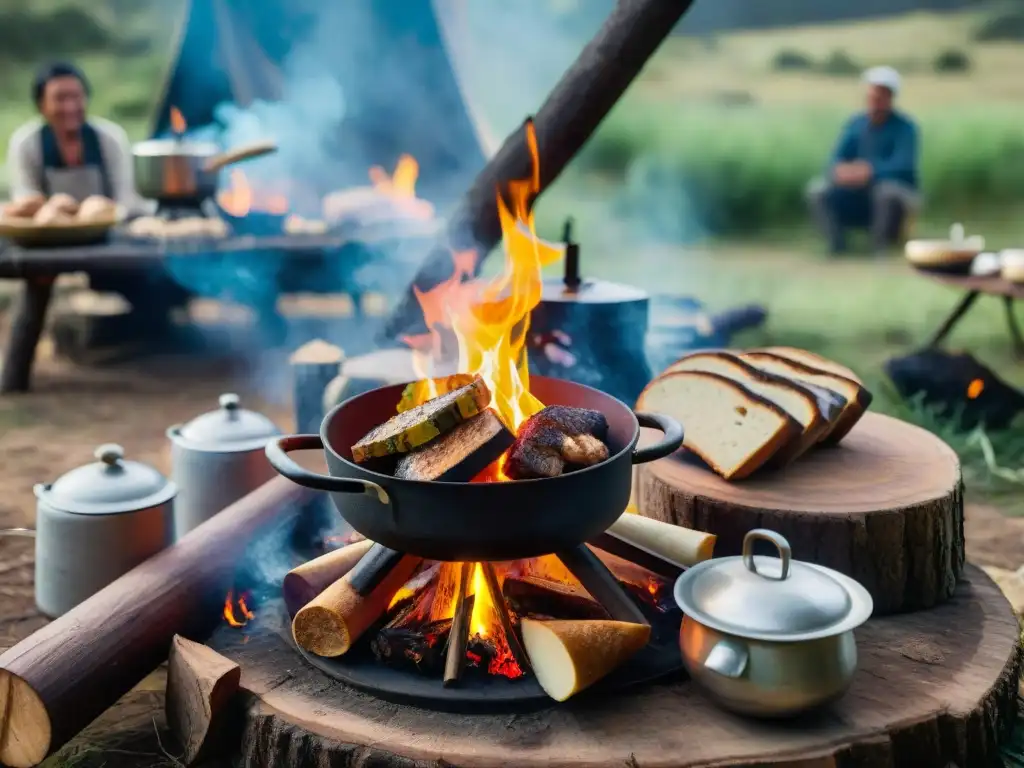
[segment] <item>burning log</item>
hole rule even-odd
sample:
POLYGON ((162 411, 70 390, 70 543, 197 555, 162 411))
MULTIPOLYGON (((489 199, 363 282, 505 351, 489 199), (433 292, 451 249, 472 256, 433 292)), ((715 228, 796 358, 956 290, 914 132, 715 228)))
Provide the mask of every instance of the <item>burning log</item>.
POLYGON ((648 623, 644 615, 637 606, 614 575, 585 544, 574 549, 556 554, 558 558, 580 582, 585 589, 605 608, 614 620, 642 624, 648 623))
POLYGON ((456 600, 456 607, 451 632, 448 639, 448 644, 444 674, 444 685, 450 685, 458 681, 465 663, 466 651, 469 638, 469 628, 474 600, 468 593, 471 575, 475 567, 473 563, 460 563, 459 568, 459 582, 456 600))
POLYGON ((482 378, 476 377, 470 384, 429 400, 421 405, 398 414, 369 432, 352 447, 353 459, 357 462, 365 462, 374 458, 382 458, 410 451, 423 446, 486 409, 491 399, 491 393, 482 378))
POLYGON ((494 566, 490 563, 481 563, 480 566, 483 574, 486 587, 489 593, 492 605, 504 633, 510 651, 519 669, 525 672, 529 670, 529 661, 515 632, 507 606, 502 598, 501 591, 494 566))
POLYGON ((180 759, 185 765, 192 765, 204 752, 208 754, 216 731, 216 723, 239 688, 240 666, 205 646, 175 635, 173 640, 169 660, 166 699, 166 714, 168 725, 185 750, 180 759))
POLYGON ((0 711, 7 713, 5 727, 0 735, 0 762, 13 768, 38 764, 106 710, 167 658, 173 637, 205 638, 221 619, 224 597, 232 584, 239 558, 254 535, 286 518, 312 494, 284 478, 275 478, 190 532, 174 545, 147 561, 0 656, 0 711))
POLYGON ((606 417, 598 411, 564 406, 548 406, 526 420, 520 427, 506 467, 507 474, 514 479, 557 477, 567 470, 567 465, 590 466, 606 460, 610 454, 603 440, 607 436, 608 424, 606 417))
MULTIPOLYGON (((538 140, 540 175, 538 197, 561 174, 692 4, 693 0, 621 0, 533 117, 538 140)), ((502 234, 494 192, 510 179, 528 178, 533 172, 525 125, 514 132, 481 171, 449 219, 445 240, 431 250, 404 298, 389 319, 383 334, 393 340, 422 325, 420 308, 412 289, 427 291, 452 276, 452 251, 476 250, 480 255, 476 269, 501 240, 502 234)))
POLYGON ((469 482, 488 466, 499 459, 513 443, 515 438, 492 410, 487 409, 432 441, 422 448, 403 455, 396 465, 395 476, 402 479, 428 481, 469 482))
POLYGON ((538 682, 547 694, 556 701, 564 701, 600 680, 643 648, 650 639, 651 626, 617 621, 540 621, 525 619, 521 623, 525 645, 538 682))
POLYGON ((411 555, 402 555, 375 544, 355 568, 328 588, 295 614, 292 625, 293 638, 300 647, 319 656, 334 657, 345 654, 356 640, 384 613, 394 596, 410 578, 422 560, 411 555))
POLYGON ((373 543, 365 538, 316 558, 295 568, 286 575, 283 581, 283 595, 290 616, 294 616, 299 610, 319 595, 328 587, 351 571, 370 550, 373 543))
POLYGON ((584 593, 569 585, 547 579, 531 576, 507 577, 502 588, 504 598, 515 613, 521 617, 543 617, 563 619, 596 620, 609 619, 609 614, 601 605, 584 593))
POLYGON ((428 623, 417 628, 397 627, 383 627, 371 641, 370 648, 377 660, 393 667, 411 669, 422 674, 434 674, 441 670, 446 645, 445 641, 451 638, 453 621, 449 619, 428 623))

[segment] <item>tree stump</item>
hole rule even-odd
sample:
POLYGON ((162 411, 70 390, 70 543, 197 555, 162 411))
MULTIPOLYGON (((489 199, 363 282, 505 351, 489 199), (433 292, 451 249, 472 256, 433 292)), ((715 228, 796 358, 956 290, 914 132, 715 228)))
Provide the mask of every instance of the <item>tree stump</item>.
POLYGON ((387 703, 328 678, 303 661, 289 643, 287 618, 279 600, 262 605, 255 620, 241 630, 223 626, 210 641, 219 652, 241 665, 244 702, 239 740, 243 767, 357 765, 378 768, 474 768, 574 766, 578 768, 754 766, 769 763, 778 768, 977 768, 997 764, 1000 741, 1007 737, 1016 713, 1018 681, 1022 659, 1018 622, 993 581, 970 565, 949 601, 928 611, 873 619, 856 632, 861 666, 848 693, 828 709, 793 721, 773 722, 745 719, 722 712, 687 679, 670 680, 611 695, 586 695, 532 714, 458 715, 387 703))
POLYGON ((873 595, 876 616, 937 606, 952 595, 965 562, 963 492, 959 461, 952 449, 931 433, 891 417, 868 412, 839 446, 816 448, 783 470, 758 473, 745 481, 727 482, 685 453, 638 467, 635 500, 641 515, 718 535, 715 556, 740 555, 744 535, 753 528, 769 528, 788 538, 796 558, 833 568, 859 581, 873 595))

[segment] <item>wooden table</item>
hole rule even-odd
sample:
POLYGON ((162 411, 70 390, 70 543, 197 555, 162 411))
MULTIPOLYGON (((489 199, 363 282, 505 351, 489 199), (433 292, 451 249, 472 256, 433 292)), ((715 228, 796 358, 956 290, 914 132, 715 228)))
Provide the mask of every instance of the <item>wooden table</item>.
MULTIPOLYGON (((393 227, 362 227, 357 234, 341 232, 322 235, 239 236, 216 240, 170 241, 119 239, 92 246, 26 249, 0 241, 0 279, 22 280, 22 288, 15 309, 0 371, 0 394, 28 391, 36 348, 44 327, 55 281, 62 274, 77 272, 93 273, 118 271, 139 272, 165 266, 169 258, 193 258, 198 260, 235 255, 287 255, 288 269, 274 273, 274 284, 267 289, 280 293, 288 290, 289 275, 302 277, 304 270, 295 265, 321 263, 327 256, 347 265, 336 276, 348 275, 379 253, 390 253, 395 244, 432 238, 437 225, 412 229, 404 225, 397 233, 393 227), (366 258, 353 258, 353 251, 362 251, 366 258)), ((357 307, 363 288, 355 279, 347 279, 347 290, 357 307)), ((300 288, 315 291, 319 285, 300 288)), ((319 290, 332 290, 328 285, 319 290)))
POLYGON ((1015 284, 997 275, 991 276, 981 276, 948 274, 918 269, 918 273, 936 282, 956 288, 965 292, 962 298, 939 328, 927 342, 926 347, 935 347, 941 344, 955 326, 982 294, 1001 297, 1003 301, 1008 327, 1013 342, 1015 354, 1024 357, 1024 338, 1013 311, 1013 303, 1017 300, 1024 300, 1024 285, 1015 284))

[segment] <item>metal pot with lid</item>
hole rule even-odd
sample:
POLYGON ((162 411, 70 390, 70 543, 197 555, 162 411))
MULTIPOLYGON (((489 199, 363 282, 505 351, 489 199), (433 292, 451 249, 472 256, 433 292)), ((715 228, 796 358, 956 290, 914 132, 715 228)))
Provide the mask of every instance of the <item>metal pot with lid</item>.
POLYGON ((269 440, 280 435, 280 431, 271 420, 259 413, 242 408, 238 394, 228 393, 220 396, 218 409, 201 415, 184 424, 171 426, 166 433, 172 445, 172 478, 180 490, 174 509, 175 534, 178 538, 274 477, 276 473, 266 458, 265 447, 269 440))
POLYGON ((34 492, 37 499, 35 573, 36 604, 42 613, 52 618, 61 615, 167 546, 171 541, 173 501, 177 491, 175 484, 150 465, 124 459, 124 449, 115 443, 98 446, 94 454, 97 461, 70 471, 52 483, 35 485, 34 492))
POLYGON ((853 630, 869 619, 874 606, 869 592, 856 581, 831 569, 793 559, 788 541, 776 532, 755 528, 744 537, 742 556, 708 560, 686 571, 675 584, 674 597, 684 615, 680 633, 681 656, 692 678, 725 708, 743 714, 765 717, 791 716, 827 703, 843 694, 851 682, 858 662, 853 630), (754 544, 761 539, 775 546, 779 557, 754 556, 754 544))
POLYGON ((162 201, 202 201, 216 195, 219 170, 228 165, 272 153, 278 148, 273 141, 253 142, 222 153, 216 144, 186 140, 180 137, 164 139, 153 139, 133 145, 133 159, 136 188, 141 196, 162 201))

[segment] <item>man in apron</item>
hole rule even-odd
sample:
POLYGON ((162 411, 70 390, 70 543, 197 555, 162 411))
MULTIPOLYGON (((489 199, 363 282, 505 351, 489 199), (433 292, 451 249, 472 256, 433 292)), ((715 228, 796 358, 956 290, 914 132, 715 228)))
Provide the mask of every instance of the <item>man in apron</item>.
MULTIPOLYGON (((90 87, 85 75, 71 63, 52 63, 40 70, 32 84, 32 96, 41 116, 16 130, 9 142, 7 164, 12 199, 37 194, 48 197, 58 193, 68 194, 80 202, 91 195, 102 195, 115 201, 128 213, 143 212, 152 207, 136 193, 132 149, 127 134, 120 126, 103 119, 86 115, 90 87)), ((120 293, 132 304, 134 311, 159 324, 165 322, 168 310, 187 301, 187 294, 160 269, 145 272, 129 271, 90 272, 90 285, 94 290, 120 293)))

